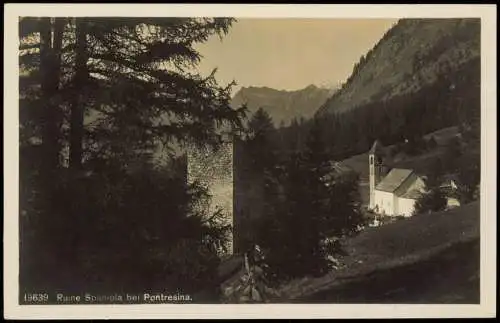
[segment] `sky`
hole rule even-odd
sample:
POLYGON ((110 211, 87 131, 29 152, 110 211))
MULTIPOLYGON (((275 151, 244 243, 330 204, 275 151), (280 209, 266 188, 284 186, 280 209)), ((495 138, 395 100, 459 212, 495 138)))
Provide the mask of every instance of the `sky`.
POLYGON ((227 84, 234 80, 239 84, 233 89, 233 94, 242 86, 265 86, 281 90, 299 90, 311 84, 331 88, 336 87, 348 78, 355 64, 361 56, 371 49, 391 26, 396 23, 397 19, 323 19, 283 18, 279 19, 243 18, 233 24, 228 34, 221 39, 217 36, 213 36, 205 43, 195 46, 203 57, 198 67, 201 74, 207 75, 215 68, 219 69, 215 75, 220 83, 227 84))

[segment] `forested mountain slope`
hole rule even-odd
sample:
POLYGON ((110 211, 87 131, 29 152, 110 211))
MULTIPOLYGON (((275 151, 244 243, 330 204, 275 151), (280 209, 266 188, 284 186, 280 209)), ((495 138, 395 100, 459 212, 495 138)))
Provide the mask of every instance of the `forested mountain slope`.
POLYGON ((480 54, 480 19, 402 19, 386 33, 373 49, 363 56, 354 67, 352 74, 342 87, 319 108, 317 115, 345 112, 362 105, 374 102, 387 100, 393 97, 417 92, 424 87, 431 85, 438 80, 440 75, 451 73, 458 70, 466 63, 478 58, 480 54))

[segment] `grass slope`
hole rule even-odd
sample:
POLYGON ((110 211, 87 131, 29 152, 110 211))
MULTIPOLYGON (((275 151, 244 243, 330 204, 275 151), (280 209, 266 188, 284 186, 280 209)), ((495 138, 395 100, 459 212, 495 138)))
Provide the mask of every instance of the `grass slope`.
POLYGON ((478 304, 480 299, 479 286, 479 238, 471 241, 458 243, 422 261, 403 265, 384 270, 379 270, 349 281, 333 288, 321 291, 308 297, 306 301, 320 303, 389 303, 412 304, 478 304))
POLYGON ((452 210, 413 217, 375 228, 370 228, 346 242, 346 249, 349 254, 344 260, 345 268, 318 278, 306 278, 292 282, 283 288, 283 302, 340 302, 389 303, 393 302, 426 303, 475 303, 479 302, 479 201, 452 210))
MULTIPOLYGON (((403 164, 407 163, 408 165, 413 164, 417 164, 422 165, 422 161, 430 156, 434 157, 435 154, 440 152, 443 146, 445 146, 450 140, 458 135, 458 127, 454 126, 452 127, 447 127, 425 135, 423 139, 428 140, 432 136, 434 137, 438 145, 436 151, 432 151, 428 153, 422 155, 412 156, 406 156, 402 159, 397 162, 403 164)), ((355 155, 344 160, 341 162, 360 174, 361 179, 368 180, 369 175, 368 158, 368 152, 366 152, 361 154, 355 155)), ((394 146, 387 146, 386 149, 392 148, 394 146)))

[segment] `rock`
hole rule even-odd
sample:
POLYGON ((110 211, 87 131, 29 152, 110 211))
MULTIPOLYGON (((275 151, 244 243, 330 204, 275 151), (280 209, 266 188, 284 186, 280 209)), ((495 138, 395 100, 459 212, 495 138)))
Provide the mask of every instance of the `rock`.
POLYGON ((272 288, 266 287, 265 285, 264 290, 266 294, 267 292, 267 294, 275 297, 279 297, 280 295, 280 293, 276 290, 272 288))
POLYGON ((251 294, 251 292, 252 286, 249 285, 245 287, 243 291, 243 295, 247 295, 250 296, 251 294))
POLYGON ((262 302, 262 298, 260 294, 255 287, 252 287, 251 292, 251 299, 256 302, 262 302))
POLYGON ((247 296, 245 295, 241 295, 243 296, 240 296, 238 300, 240 303, 244 303, 249 301, 251 299, 247 296))
POLYGON ((242 275, 240 279, 241 283, 247 283, 249 279, 249 276, 247 274, 243 274, 245 275, 242 275))
POLYGON ((223 294, 224 292, 224 296, 228 297, 229 296, 235 292, 235 289, 234 288, 230 286, 230 287, 225 288, 223 294))
POLYGON ((258 266, 254 266, 253 270, 255 275, 258 276, 262 276, 264 272, 263 273, 263 269, 258 266))

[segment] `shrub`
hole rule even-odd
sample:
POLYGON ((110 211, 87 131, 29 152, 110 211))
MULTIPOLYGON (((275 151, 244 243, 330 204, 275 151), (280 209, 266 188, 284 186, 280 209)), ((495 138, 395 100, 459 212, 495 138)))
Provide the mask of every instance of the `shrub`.
POLYGON ((435 136, 431 136, 427 142, 427 148, 430 150, 435 149, 437 146, 437 142, 434 137, 435 136))
POLYGON ((445 209, 447 205, 447 201, 445 196, 442 191, 438 188, 433 188, 428 192, 420 196, 416 201, 414 214, 416 215, 419 214, 437 212, 445 209))

